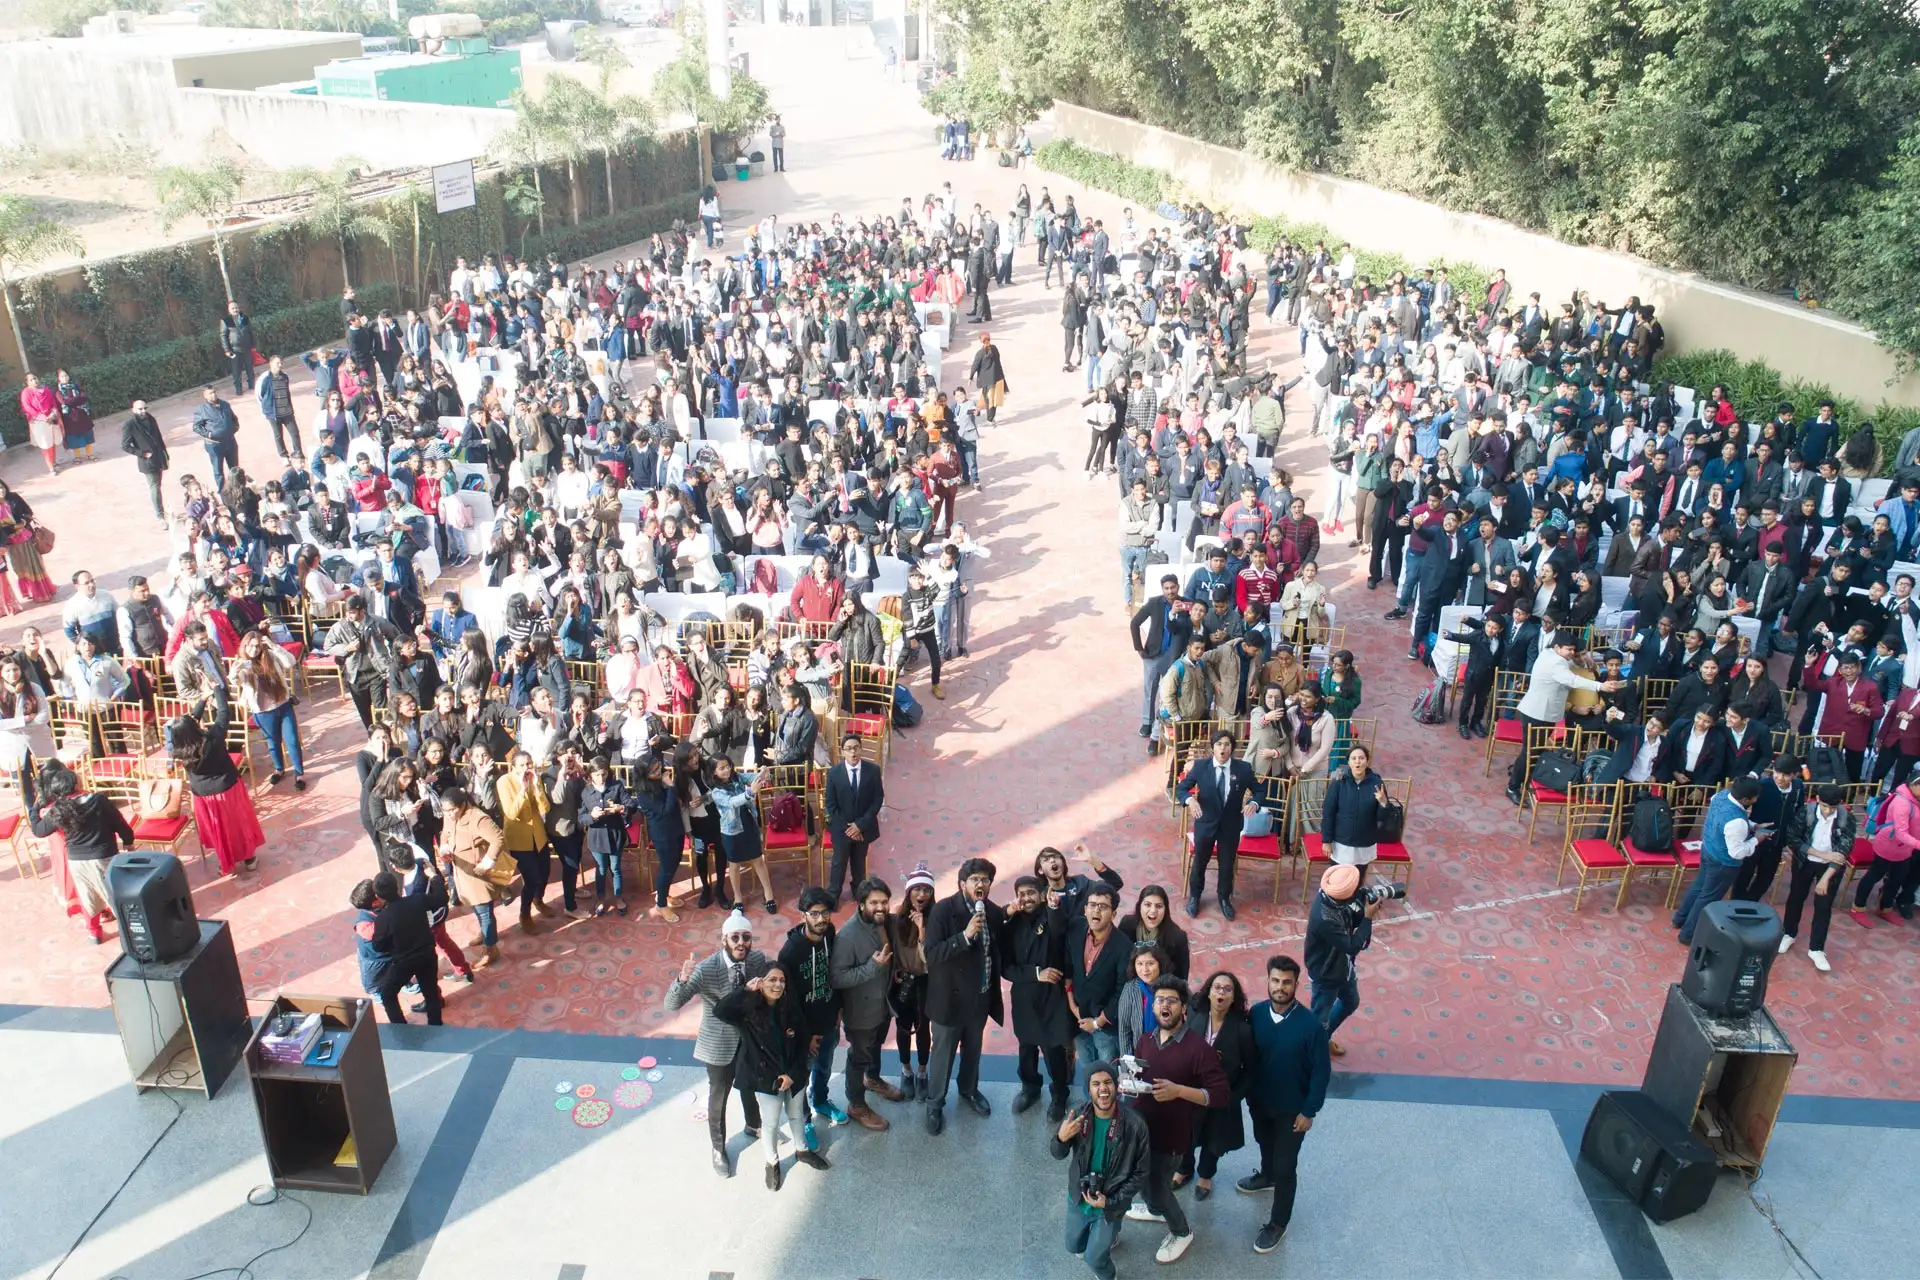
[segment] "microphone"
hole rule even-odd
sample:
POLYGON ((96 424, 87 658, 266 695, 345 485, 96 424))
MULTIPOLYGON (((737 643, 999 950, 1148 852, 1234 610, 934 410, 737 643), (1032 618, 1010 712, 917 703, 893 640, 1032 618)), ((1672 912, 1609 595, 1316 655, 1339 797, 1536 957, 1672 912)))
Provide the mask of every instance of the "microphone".
MULTIPOLYGON (((980 900, 976 900, 973 904, 972 913, 975 917, 981 917, 985 915, 986 905, 984 899, 980 900)), ((974 940, 978 941, 984 938, 984 931, 974 940)))

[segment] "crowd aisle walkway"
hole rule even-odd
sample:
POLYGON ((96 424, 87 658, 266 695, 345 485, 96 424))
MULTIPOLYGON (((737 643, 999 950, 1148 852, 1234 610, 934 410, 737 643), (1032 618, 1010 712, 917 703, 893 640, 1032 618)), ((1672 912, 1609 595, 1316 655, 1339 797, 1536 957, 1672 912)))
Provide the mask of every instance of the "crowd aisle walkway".
MULTIPOLYGON (((1004 898, 1039 846, 1084 840, 1124 874, 1123 907, 1146 882, 1179 892, 1174 819, 1161 791, 1163 768, 1138 739, 1139 675, 1119 601, 1115 484, 1084 477, 1083 374, 1061 372, 1058 295, 1043 288, 1030 244, 1017 256, 1015 287, 993 293, 993 323, 959 329, 943 382, 961 382, 977 333, 989 328, 1006 361, 1011 401, 983 439, 984 489, 962 496, 961 517, 993 553, 977 593, 970 657, 953 663, 942 703, 918 680, 926 722, 896 740, 875 870, 897 886, 917 859, 930 861, 946 894, 961 858, 985 854, 999 866, 1004 898)), ((1554 880, 1559 835, 1544 830, 1532 847, 1473 748, 1406 715, 1422 674, 1404 660, 1405 636, 1380 619, 1387 593, 1368 594, 1345 535, 1325 535, 1323 562, 1365 682, 1362 714, 1380 719, 1378 769, 1415 780, 1409 839, 1420 860, 1412 898, 1384 918, 1361 968, 1365 1009, 1345 1027, 1346 1070, 1637 1084, 1665 986, 1678 976, 1682 955, 1647 889, 1620 914, 1591 898, 1576 917, 1554 880)), ((805 77, 756 50, 789 126, 789 173, 724 188, 732 248, 749 218, 889 213, 950 181, 962 205, 1004 211, 1019 181, 1114 221, 1121 203, 1039 171, 941 161, 906 88, 881 83, 876 64, 793 59, 805 77)), ((372 865, 354 814, 356 730, 346 704, 330 697, 302 707, 316 758, 316 787, 260 799, 270 842, 254 880, 212 884, 195 868, 199 911, 233 919, 251 992, 356 990, 345 894, 372 865)), ((669 1018, 660 1005, 666 982, 688 952, 714 946, 720 915, 688 910, 677 927, 607 917, 527 937, 505 931, 506 964, 451 992, 449 1023, 544 1030, 692 1035, 693 1017, 669 1018)), ((1907 1046, 1917 972, 1911 931, 1899 927, 1835 935, 1836 973, 1822 978, 1795 955, 1776 967, 1770 1003, 1801 1049, 1799 1091, 1877 1097, 1920 1097, 1907 1046)), ((161 570, 166 549, 130 462, 117 454, 120 415, 100 405, 104 461, 46 480, 19 450, 0 469, 61 534, 51 567, 58 580, 84 565, 117 593, 129 572, 161 570)), ((0 874, 0 933, 10 939, 0 971, 0 1003, 100 1005, 105 954, 54 913, 46 886, 18 882, 10 867, 0 874)), ((1299 951, 1304 915, 1297 875, 1281 886, 1277 907, 1264 870, 1242 869, 1238 922, 1223 922, 1209 892, 1204 917, 1190 925, 1196 977, 1223 966, 1252 979, 1272 950, 1299 951)), ((1296 393, 1281 456, 1317 512, 1324 452, 1299 421, 1306 399, 1296 393)), ((175 445, 175 476, 207 467, 186 427, 192 396, 155 403, 175 445)), ((1293 333, 1255 321, 1255 358, 1292 377, 1298 349, 1293 333)), ((271 448, 250 395, 236 398, 245 464, 265 470, 271 448)), ((778 917, 754 916, 769 950, 796 919, 789 875, 778 917)), ((57 605, 26 620, 57 626, 57 605)))

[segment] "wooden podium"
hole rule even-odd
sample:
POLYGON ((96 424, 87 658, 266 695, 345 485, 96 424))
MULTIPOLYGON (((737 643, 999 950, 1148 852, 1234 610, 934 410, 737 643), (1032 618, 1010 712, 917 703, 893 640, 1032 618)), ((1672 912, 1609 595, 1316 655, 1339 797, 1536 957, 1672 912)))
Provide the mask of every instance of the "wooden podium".
POLYGON ((367 1194, 398 1143, 372 1002, 362 997, 278 996, 246 1047, 245 1057, 274 1186, 281 1188, 367 1194), (302 1063, 284 1063, 265 1058, 259 1042, 276 1015, 318 1013, 324 1022, 321 1036, 302 1063), (322 1045, 333 1045, 325 1061, 318 1060, 322 1045))
POLYGON ((199 920, 200 942, 184 956, 164 963, 145 964, 123 952, 104 973, 112 1008, 135 1087, 195 1090, 213 1097, 240 1061, 252 1030, 230 929, 224 920, 199 920))
POLYGON ((1759 1171, 1797 1060, 1797 1051, 1764 1008, 1738 1018, 1709 1015, 1676 985, 1670 987, 1642 1088, 1715 1151, 1720 1167, 1759 1171))

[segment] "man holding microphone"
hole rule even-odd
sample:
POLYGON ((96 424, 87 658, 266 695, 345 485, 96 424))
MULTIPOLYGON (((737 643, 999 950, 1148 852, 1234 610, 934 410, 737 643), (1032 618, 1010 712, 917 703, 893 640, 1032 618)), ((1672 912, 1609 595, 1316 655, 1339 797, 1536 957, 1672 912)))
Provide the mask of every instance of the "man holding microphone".
POLYGON ((944 1127, 944 1107, 956 1049, 960 1054, 959 1095, 980 1117, 991 1115, 991 1105, 977 1087, 986 1019, 1003 1022, 1001 980, 1007 969, 1005 948, 1006 918, 1003 909, 987 900, 997 870, 988 859, 968 858, 958 870, 959 892, 935 904, 929 916, 924 954, 928 970, 926 1005, 933 1041, 929 1073, 926 1123, 929 1134, 939 1135, 944 1127))

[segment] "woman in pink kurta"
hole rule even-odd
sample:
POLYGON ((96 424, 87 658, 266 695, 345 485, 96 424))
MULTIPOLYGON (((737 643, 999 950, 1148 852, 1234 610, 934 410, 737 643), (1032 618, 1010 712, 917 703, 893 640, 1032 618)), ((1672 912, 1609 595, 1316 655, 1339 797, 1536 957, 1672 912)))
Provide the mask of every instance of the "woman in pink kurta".
POLYGON ((19 397, 20 408, 27 422, 32 443, 41 450, 51 474, 57 474, 57 449, 63 434, 59 419, 59 401, 53 388, 43 385, 36 374, 27 373, 26 384, 19 397))

